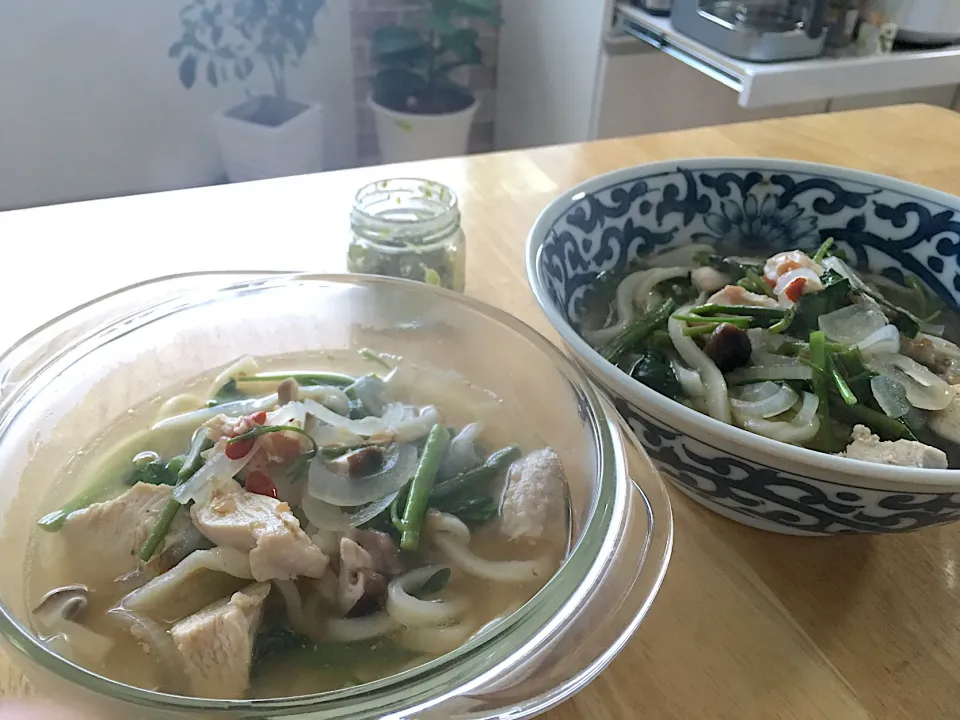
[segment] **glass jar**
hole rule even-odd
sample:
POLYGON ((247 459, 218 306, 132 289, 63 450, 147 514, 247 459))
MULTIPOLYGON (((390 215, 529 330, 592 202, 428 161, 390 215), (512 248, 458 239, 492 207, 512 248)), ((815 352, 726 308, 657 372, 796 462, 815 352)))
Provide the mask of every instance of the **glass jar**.
POLYGON ((351 216, 352 235, 348 253, 348 271, 357 273, 381 275, 424 282, 460 292, 465 288, 465 237, 461 228, 458 198, 450 188, 430 180, 401 178, 374 182, 360 189, 355 199, 351 216))

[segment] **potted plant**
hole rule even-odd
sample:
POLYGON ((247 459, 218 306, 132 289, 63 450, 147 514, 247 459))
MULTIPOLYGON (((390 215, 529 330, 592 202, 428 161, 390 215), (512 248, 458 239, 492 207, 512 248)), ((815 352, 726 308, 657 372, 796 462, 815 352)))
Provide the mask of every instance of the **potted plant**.
POLYGON ((286 97, 286 71, 300 61, 315 37, 314 25, 317 14, 324 6, 326 0, 193 0, 180 11, 182 35, 169 49, 169 57, 179 60, 179 80, 189 90, 201 77, 214 88, 231 81, 247 82, 258 66, 266 70, 272 80, 273 94, 252 96, 242 103, 216 115, 213 122, 228 179, 233 182, 321 171, 323 162, 322 111, 320 104, 296 101, 286 97))
POLYGON ((502 22, 495 0, 432 0, 419 28, 393 24, 379 28, 374 34, 372 44, 374 58, 380 67, 375 77, 369 103, 373 109, 382 161, 393 162, 465 154, 468 148, 469 132, 479 104, 470 89, 454 80, 452 74, 459 68, 481 64, 483 59, 476 29, 456 26, 459 19, 471 18, 496 27, 502 22))

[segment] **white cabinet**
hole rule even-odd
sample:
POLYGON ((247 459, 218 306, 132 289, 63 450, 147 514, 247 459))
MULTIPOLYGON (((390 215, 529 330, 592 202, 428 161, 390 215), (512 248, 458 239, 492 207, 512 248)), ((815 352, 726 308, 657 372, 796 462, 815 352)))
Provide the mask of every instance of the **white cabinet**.
POLYGON ((823 112, 827 109, 827 101, 813 101, 746 110, 738 106, 738 93, 695 69, 651 47, 631 54, 603 54, 600 75, 602 79, 595 116, 595 137, 604 138, 659 132, 777 117, 823 112))
POLYGON ((922 103, 949 108, 953 107, 957 89, 957 85, 945 85, 928 88, 917 88, 888 93, 861 95, 833 99, 830 103, 830 111, 837 111, 869 108, 903 104, 922 103))

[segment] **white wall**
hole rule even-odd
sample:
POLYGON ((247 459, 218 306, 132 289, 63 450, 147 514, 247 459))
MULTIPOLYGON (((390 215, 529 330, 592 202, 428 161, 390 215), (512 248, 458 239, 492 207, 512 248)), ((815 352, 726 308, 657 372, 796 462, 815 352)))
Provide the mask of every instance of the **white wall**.
MULTIPOLYGON (((4 0, 0 5, 0 209, 209 184, 218 180, 223 172, 210 124, 213 112, 232 106, 245 97, 245 88, 235 82, 213 90, 200 78, 190 91, 180 86, 177 61, 168 57, 168 48, 181 34, 178 12, 187 0, 4 0)), ((323 102, 327 168, 342 167, 354 161, 356 155, 349 0, 329 0, 316 21, 318 40, 290 75, 288 93, 291 98, 323 102)), ((248 87, 255 93, 268 91, 271 86, 266 73, 252 77, 248 87)))

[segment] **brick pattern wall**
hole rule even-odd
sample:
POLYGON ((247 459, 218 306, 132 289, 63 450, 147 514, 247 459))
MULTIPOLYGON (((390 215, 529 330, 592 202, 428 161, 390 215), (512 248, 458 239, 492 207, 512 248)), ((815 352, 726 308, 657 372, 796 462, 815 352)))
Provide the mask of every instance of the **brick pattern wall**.
MULTIPOLYGON (((378 27, 395 22, 409 22, 422 15, 430 0, 352 0, 352 26, 354 59, 358 157, 360 165, 370 165, 379 163, 379 153, 372 112, 366 103, 376 69, 371 56, 371 36, 378 27)), ((485 25, 465 23, 474 26, 480 34, 480 45, 484 55, 484 65, 460 70, 454 77, 472 90, 481 103, 471 133, 469 151, 473 153, 490 151, 493 147, 493 127, 495 100, 498 30, 485 25)))

